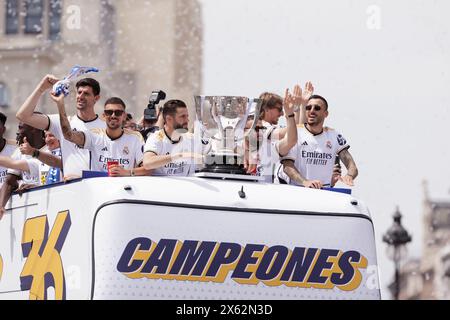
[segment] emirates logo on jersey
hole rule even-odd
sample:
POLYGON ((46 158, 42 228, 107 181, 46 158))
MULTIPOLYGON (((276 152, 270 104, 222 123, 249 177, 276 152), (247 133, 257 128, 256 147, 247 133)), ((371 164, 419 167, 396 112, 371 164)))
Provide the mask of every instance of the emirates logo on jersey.
POLYGON ((123 152, 126 156, 127 155, 129 154, 129 150, 127 146, 125 146, 123 150, 123 152))

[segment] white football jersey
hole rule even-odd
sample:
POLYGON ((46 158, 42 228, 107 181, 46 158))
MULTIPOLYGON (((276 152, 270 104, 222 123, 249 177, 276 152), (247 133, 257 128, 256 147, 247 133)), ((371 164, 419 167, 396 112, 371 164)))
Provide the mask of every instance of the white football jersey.
MULTIPOLYGON (((25 160, 27 163, 29 168, 29 172, 18 170, 12 169, 8 169, 7 173, 15 175, 21 178, 21 184, 27 184, 39 186, 45 184, 45 178, 49 168, 48 166, 37 159, 29 155, 25 155, 20 152, 19 148, 17 148, 11 157, 12 159, 17 160, 25 160)), ((45 146, 39 150, 43 152, 48 152, 47 146, 45 146)))
MULTIPOLYGON (((5 144, 3 148, 0 152, 0 155, 3 156, 7 157, 11 157, 17 148, 17 145, 15 141, 7 139, 5 139, 5 144)), ((0 166, 0 188, 6 178, 7 174, 8 168, 0 166)))
MULTIPOLYGON (((190 133, 183 134, 178 142, 174 143, 169 139, 165 133, 164 129, 162 129, 149 136, 144 148, 144 152, 152 152, 158 155, 166 155, 185 152, 191 153, 195 153, 194 135, 190 133)), ((180 159, 169 163, 162 167, 153 170, 153 175, 162 176, 186 176, 194 174, 197 165, 193 159, 180 159)))
POLYGON ((125 169, 131 169, 137 167, 143 160, 143 149, 144 141, 142 135, 138 132, 125 129, 123 133, 119 138, 112 140, 107 134, 105 129, 93 129, 89 131, 84 131, 85 137, 85 143, 84 148, 89 150, 91 154, 90 165, 90 170, 106 172, 108 171, 107 164, 108 161, 116 161, 125 169))
MULTIPOLYGON (((89 170, 90 166, 90 156, 89 151, 81 148, 77 146, 73 143, 64 139, 60 123, 59 114, 48 115, 50 122, 49 129, 60 142, 63 164, 63 170, 64 176, 82 176, 82 170, 89 170)), ((68 117, 72 130, 81 131, 86 131, 97 128, 106 129, 106 123, 98 117, 94 120, 86 122, 80 119, 76 115, 68 117)))
MULTIPOLYGON (((347 143, 346 139, 338 132, 331 128, 325 127, 322 133, 315 135, 308 131, 304 125, 298 125, 298 142, 290 151, 287 156, 281 158, 281 160, 288 159, 293 160, 297 169, 303 177, 309 180, 320 180, 326 187, 331 184, 332 175, 336 157, 341 151, 350 147, 347 143)), ((298 185, 289 179, 282 169, 280 171, 280 177, 291 184, 298 185)))

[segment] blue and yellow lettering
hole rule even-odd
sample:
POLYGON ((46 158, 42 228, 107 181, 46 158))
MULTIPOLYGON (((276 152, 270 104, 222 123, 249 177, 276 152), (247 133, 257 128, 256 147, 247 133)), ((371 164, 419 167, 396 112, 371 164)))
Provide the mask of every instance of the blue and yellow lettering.
POLYGON ((146 273, 165 274, 169 266, 175 247, 177 243, 177 240, 165 239, 161 239, 156 246, 147 262, 142 269, 142 273, 146 273), (157 269, 153 271, 155 267, 157 269))
POLYGON ((237 265, 231 277, 234 278, 245 279, 249 279, 253 274, 252 272, 246 271, 248 265, 253 265, 259 260, 252 255, 256 252, 259 252, 263 250, 265 246, 264 245, 248 244, 244 249, 237 265))
POLYGON ((130 241, 127 245, 117 265, 117 271, 124 273, 132 273, 138 271, 141 267, 145 260, 137 259, 136 257, 136 253, 141 250, 146 251, 150 250, 152 243, 150 239, 141 237, 143 238, 137 238, 130 241))
POLYGON ((169 274, 174 275, 179 275, 190 276, 192 271, 192 276, 200 276, 202 275, 207 264, 215 247, 216 242, 205 242, 193 241, 189 240, 184 242, 169 273, 169 274))
POLYGON ((304 282, 306 276, 310 267, 313 262, 318 249, 314 248, 307 249, 300 247, 295 247, 291 255, 290 259, 281 277, 281 281, 290 282, 304 282), (306 255, 304 254, 306 249, 306 255))
POLYGON ((231 268, 240 255, 242 249, 240 245, 235 243, 231 243, 223 242, 225 243, 220 243, 219 247, 206 274, 207 277, 217 277, 219 270, 223 268, 224 265, 229 265, 231 268))
POLYGON ((308 279, 308 283, 313 284, 325 284, 328 279, 326 276, 322 276, 322 271, 330 269, 334 264, 328 261, 328 257, 334 257, 338 255, 340 251, 336 250, 326 249, 321 249, 316 262, 314 266, 308 279))
POLYGON ((342 290, 347 291, 353 290, 355 286, 357 287, 361 281, 362 277, 358 269, 358 267, 364 268, 367 267, 367 259, 361 256, 360 252, 352 251, 344 252, 339 260, 339 266, 342 272, 341 274, 335 273, 331 275, 331 281, 342 290))
POLYGON ((265 253, 262 259, 256 272, 256 276, 259 280, 266 281, 274 279, 278 277, 282 269, 287 257, 289 253, 288 247, 280 246, 273 246, 268 249, 265 253))

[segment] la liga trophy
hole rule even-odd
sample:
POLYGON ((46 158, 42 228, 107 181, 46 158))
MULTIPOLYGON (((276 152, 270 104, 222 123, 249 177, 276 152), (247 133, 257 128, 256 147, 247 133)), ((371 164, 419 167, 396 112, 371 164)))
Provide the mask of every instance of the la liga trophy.
POLYGON ((252 180, 259 180, 254 176, 248 176, 244 167, 244 154, 242 146, 244 141, 245 135, 244 131, 249 117, 250 111, 256 103, 254 110, 254 117, 248 132, 254 131, 259 115, 262 101, 259 99, 250 99, 246 97, 236 96, 195 96, 196 118, 196 130, 200 131, 202 141, 208 140, 211 145, 210 151, 205 157, 205 166, 196 175, 198 176, 209 177, 252 180))

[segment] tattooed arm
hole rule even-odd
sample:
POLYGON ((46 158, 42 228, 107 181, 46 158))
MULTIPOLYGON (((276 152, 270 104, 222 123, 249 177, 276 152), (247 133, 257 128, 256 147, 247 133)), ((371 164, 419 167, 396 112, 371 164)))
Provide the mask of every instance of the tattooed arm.
POLYGON ((344 183, 350 186, 354 186, 354 180, 358 175, 358 170, 354 160, 347 147, 347 149, 342 150, 339 154, 340 159, 341 159, 345 166, 347 170, 347 174, 343 177, 340 180, 344 183))
POLYGON ((64 95, 62 94, 57 97, 51 94, 51 98, 56 104, 58 108, 61 126, 64 138, 69 141, 81 147, 83 147, 85 143, 85 136, 83 132, 79 131, 73 131, 70 125, 66 112, 64 102, 64 95))
POLYGON ((284 172, 288 175, 290 179, 294 181, 298 184, 308 188, 313 188, 320 189, 324 186, 323 185, 320 180, 308 180, 301 175, 301 174, 296 168, 294 164, 294 161, 286 159, 282 161, 284 172))

